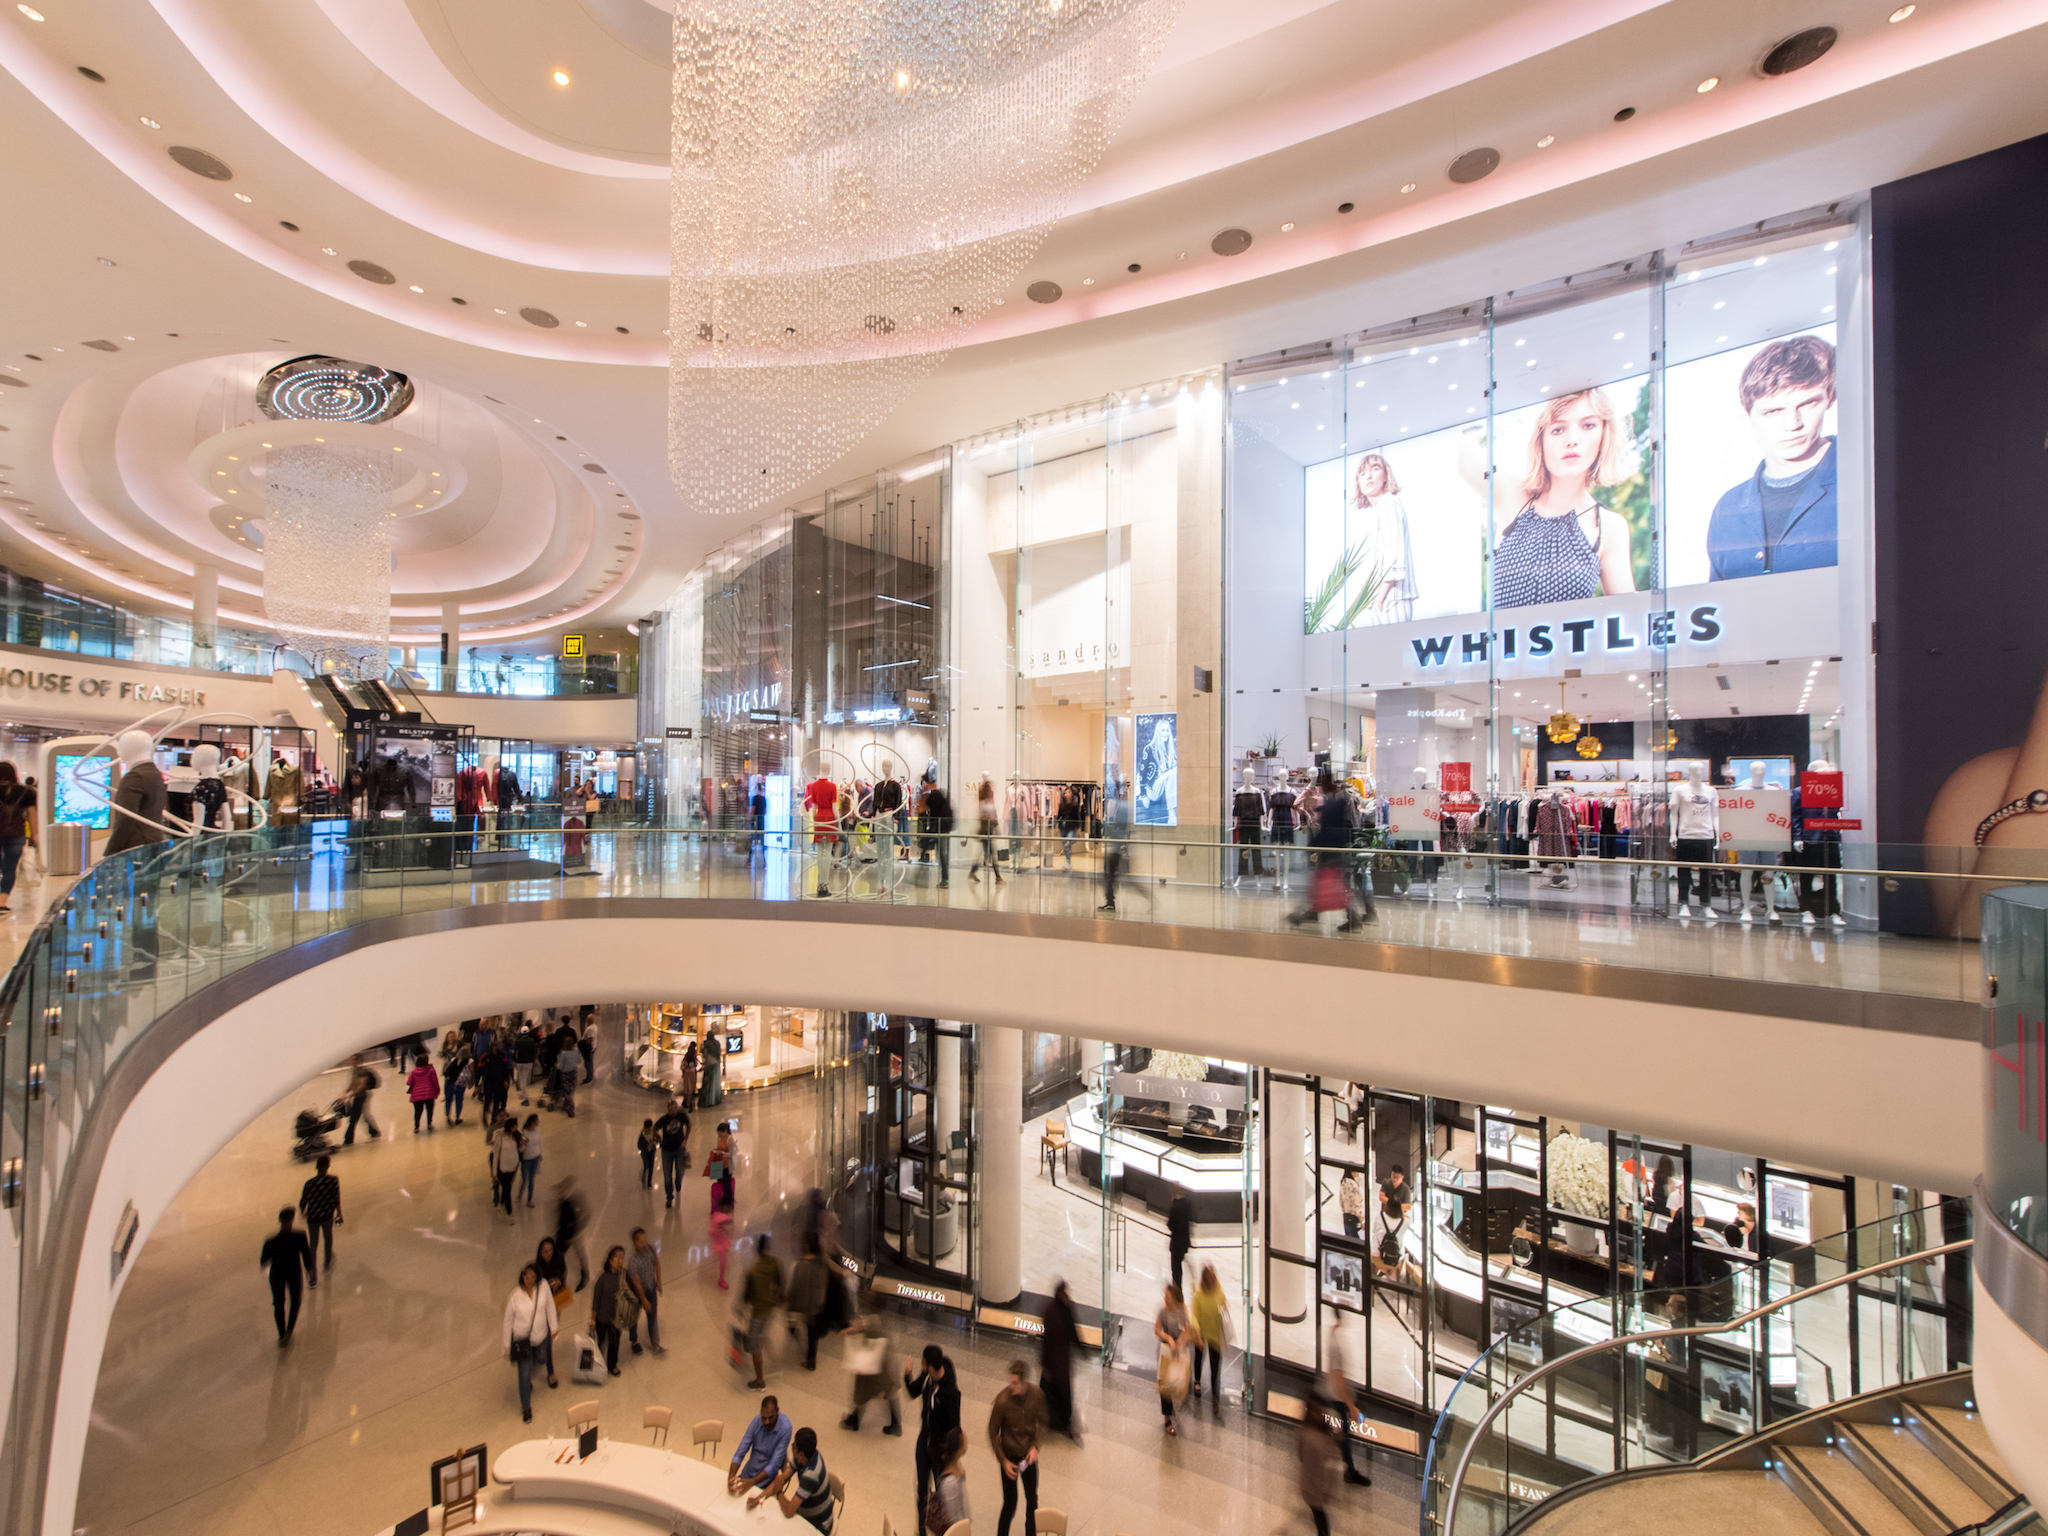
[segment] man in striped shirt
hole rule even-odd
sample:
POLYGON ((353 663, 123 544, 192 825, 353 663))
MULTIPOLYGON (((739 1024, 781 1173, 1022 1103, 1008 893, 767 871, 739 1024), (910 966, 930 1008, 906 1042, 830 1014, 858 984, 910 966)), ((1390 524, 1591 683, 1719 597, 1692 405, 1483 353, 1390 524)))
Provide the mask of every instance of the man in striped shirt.
POLYGON ((748 1498, 747 1507, 751 1510, 768 1497, 774 1496, 785 1518, 802 1517, 824 1536, 831 1536, 834 1525, 834 1507, 831 1480, 822 1455, 818 1450, 815 1431, 807 1427, 796 1431, 789 1458, 779 1476, 768 1486, 748 1498))
MULTIPOLYGON (((329 1172, 331 1159, 324 1154, 316 1160, 316 1174, 303 1185, 299 1208, 305 1217, 310 1251, 317 1252, 324 1236, 325 1248, 324 1267, 331 1269, 334 1260, 333 1227, 341 1219, 341 1196, 338 1178, 329 1172)), ((308 1284, 314 1286, 319 1282, 308 1264, 308 1284)))

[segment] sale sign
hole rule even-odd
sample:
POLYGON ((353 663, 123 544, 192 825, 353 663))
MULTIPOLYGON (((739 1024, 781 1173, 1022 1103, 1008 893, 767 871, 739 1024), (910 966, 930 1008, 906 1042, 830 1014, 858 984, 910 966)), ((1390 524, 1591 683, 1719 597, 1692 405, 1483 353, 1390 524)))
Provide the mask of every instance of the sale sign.
POLYGON ((1717 803, 1719 844, 1724 847, 1779 850, 1789 847, 1791 839, 1790 794, 1784 789, 1731 786, 1719 789, 1717 803))
POLYGON ((1433 840, 1440 835, 1440 794, 1434 789, 1411 789, 1393 791, 1388 794, 1388 827, 1390 837, 1405 840, 1433 840))
POLYGON ((1472 785, 1471 763, 1467 762, 1445 762, 1440 765, 1439 778, 1439 788, 1444 793, 1461 793, 1470 792, 1472 785))
POLYGON ((1808 772, 1800 774, 1800 790, 1803 810, 1808 811, 1818 808, 1842 808, 1845 804, 1842 772, 1808 772))

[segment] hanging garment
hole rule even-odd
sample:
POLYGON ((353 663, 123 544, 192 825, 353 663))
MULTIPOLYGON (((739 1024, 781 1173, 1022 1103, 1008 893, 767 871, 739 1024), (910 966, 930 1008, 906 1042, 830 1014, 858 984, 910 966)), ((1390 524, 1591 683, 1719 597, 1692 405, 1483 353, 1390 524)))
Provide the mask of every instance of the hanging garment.
POLYGON ((1551 859, 1570 857, 1573 820, 1569 808, 1560 800, 1544 800, 1537 808, 1533 825, 1535 852, 1538 857, 1551 859))

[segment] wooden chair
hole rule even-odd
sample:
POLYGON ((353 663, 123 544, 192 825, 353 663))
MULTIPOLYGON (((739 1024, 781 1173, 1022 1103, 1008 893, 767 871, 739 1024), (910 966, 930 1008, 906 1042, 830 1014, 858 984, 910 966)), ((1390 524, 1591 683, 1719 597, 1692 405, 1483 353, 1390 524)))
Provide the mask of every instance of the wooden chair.
POLYGON ((650 1443, 659 1446, 667 1445, 672 1416, 671 1410, 665 1407, 649 1406, 643 1412, 643 1427, 653 1431, 650 1437, 650 1443))
POLYGON ((1056 1184, 1058 1164, 1068 1143, 1066 1122, 1062 1119, 1053 1119, 1049 1115, 1045 1122, 1041 1140, 1041 1161, 1056 1184))
POLYGON ((846 1499, 846 1486, 843 1478, 837 1473, 828 1473, 828 1478, 830 1493, 835 1506, 834 1513, 834 1525, 842 1514, 846 1499))
POLYGON ((1069 1528, 1069 1516, 1062 1510, 1048 1506, 1040 1506, 1035 1514, 1036 1528, 1042 1536, 1068 1536, 1069 1528))
POLYGON ((567 1419, 570 1436, 578 1436, 585 1430, 597 1425, 599 1417, 600 1403, 596 1400, 589 1400, 572 1405, 568 1410, 567 1419))
POLYGON ((709 1419, 695 1423, 692 1430, 692 1448, 699 1448, 701 1459, 711 1460, 722 1446, 724 1427, 722 1420, 709 1419), (706 1453, 701 1450, 706 1444, 713 1447, 712 1452, 706 1453))

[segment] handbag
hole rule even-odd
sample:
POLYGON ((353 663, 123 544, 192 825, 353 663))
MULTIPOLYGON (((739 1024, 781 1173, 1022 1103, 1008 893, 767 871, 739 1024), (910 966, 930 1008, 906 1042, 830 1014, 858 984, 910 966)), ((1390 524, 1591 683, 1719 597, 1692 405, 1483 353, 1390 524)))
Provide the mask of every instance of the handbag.
POLYGON ((641 1311, 641 1304, 636 1293, 622 1285, 619 1290, 615 1310, 613 1327, 621 1332, 629 1332, 637 1327, 641 1311))
POLYGON ((1162 1350, 1157 1375, 1158 1394, 1176 1403, 1186 1400, 1190 1386, 1191 1366, 1186 1350, 1162 1350))
POLYGON ((942 1533, 949 1528, 944 1500, 938 1487, 934 1486, 928 1494, 924 1515, 924 1530, 934 1533, 942 1533))
POLYGON ((565 1282, 556 1284, 553 1288, 553 1297, 558 1313, 566 1309, 573 1302, 574 1292, 565 1282))
POLYGON ((524 1337, 514 1338, 511 1345, 510 1356, 512 1363, 517 1364, 524 1363, 532 1358, 532 1348, 531 1341, 524 1337))

